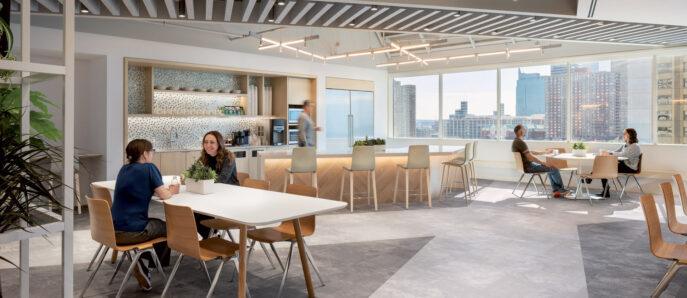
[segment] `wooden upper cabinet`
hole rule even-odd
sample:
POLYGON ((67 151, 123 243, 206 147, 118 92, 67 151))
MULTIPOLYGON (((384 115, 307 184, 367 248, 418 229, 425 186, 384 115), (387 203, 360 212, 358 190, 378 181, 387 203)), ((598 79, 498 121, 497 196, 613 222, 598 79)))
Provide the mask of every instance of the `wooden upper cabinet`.
POLYGON ((287 101, 289 105, 302 105, 304 100, 309 100, 314 101, 315 97, 312 92, 312 88, 313 80, 305 78, 287 77, 287 101))

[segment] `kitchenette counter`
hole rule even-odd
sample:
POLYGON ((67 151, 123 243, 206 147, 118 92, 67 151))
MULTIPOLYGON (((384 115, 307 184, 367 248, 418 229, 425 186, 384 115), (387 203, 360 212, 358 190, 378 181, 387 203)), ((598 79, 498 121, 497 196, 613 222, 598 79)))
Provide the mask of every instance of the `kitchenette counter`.
MULTIPOLYGON (((337 148, 338 149, 320 150, 317 151, 317 157, 322 158, 351 157, 353 148, 347 148, 343 149, 337 148)), ((463 150, 464 146, 431 145, 429 148, 430 155, 450 155, 463 150)), ((404 147, 384 148, 385 150, 375 151, 375 155, 380 157, 383 156, 407 156, 409 146, 404 147)), ((291 148, 283 148, 287 150, 272 150, 268 152, 261 152, 259 153, 262 157, 270 159, 282 159, 284 158, 291 159, 291 148)))

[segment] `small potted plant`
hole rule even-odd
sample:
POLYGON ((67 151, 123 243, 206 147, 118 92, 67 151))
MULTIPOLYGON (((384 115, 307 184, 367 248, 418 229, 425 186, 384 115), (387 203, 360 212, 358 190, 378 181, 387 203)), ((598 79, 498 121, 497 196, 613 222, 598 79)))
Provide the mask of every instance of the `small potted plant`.
POLYGON ((187 191, 200 194, 207 194, 212 193, 215 180, 217 176, 216 172, 209 167, 205 166, 198 160, 187 170, 182 173, 184 177, 185 182, 187 191))
POLYGON ((354 142, 354 147, 359 146, 372 146, 374 147, 374 151, 384 151, 385 149, 385 140, 380 138, 372 139, 366 136, 365 140, 359 140, 354 142))
POLYGON ((380 138, 379 138, 371 140, 373 143, 374 141, 374 150, 377 151, 385 151, 386 147, 385 144, 385 140, 380 138))
POLYGON ((572 152, 573 156, 582 157, 586 156, 587 151, 588 147, 582 142, 577 142, 579 143, 573 143, 572 148, 572 152))

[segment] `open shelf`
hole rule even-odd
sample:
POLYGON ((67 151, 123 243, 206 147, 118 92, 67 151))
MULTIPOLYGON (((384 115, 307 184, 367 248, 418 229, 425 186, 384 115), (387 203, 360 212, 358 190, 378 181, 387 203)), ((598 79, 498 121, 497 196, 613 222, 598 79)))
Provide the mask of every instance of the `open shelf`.
POLYGON ((207 91, 203 92, 202 91, 184 90, 173 90, 153 89, 153 92, 168 93, 179 93, 200 94, 213 94, 220 95, 244 97, 248 95, 245 93, 237 93, 217 92, 211 92, 207 91))
POLYGON ((257 118, 277 118, 274 116, 263 116, 259 115, 255 116, 249 115, 175 115, 153 114, 129 114, 128 117, 149 117, 172 118, 230 118, 234 117, 257 118))

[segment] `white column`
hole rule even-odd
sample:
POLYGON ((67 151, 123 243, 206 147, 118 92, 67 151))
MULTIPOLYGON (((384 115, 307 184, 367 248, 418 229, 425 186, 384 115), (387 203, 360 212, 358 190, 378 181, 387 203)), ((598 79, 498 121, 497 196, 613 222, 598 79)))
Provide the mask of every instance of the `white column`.
MULTIPOLYGON (((63 179, 65 184, 64 191, 64 205, 71 209, 74 205, 74 195, 73 191, 74 177, 74 137, 75 133, 74 126, 75 107, 74 102, 74 73, 75 53, 74 49, 75 31, 75 17, 74 13, 75 5, 74 0, 64 0, 63 5, 64 16, 63 21, 63 48, 65 72, 64 82, 63 127, 64 139, 63 137, 64 153, 63 179)), ((73 211, 64 209, 63 214, 64 230, 62 234, 62 259, 63 281, 63 297, 74 297, 73 284, 74 280, 73 257, 73 211)))
MULTIPOLYGON (((31 5, 30 0, 22 0, 21 11, 21 62, 30 63, 30 11, 31 5)), ((20 240, 20 297, 30 297, 29 290, 30 281, 29 276, 30 265, 29 258, 29 253, 30 249, 29 244, 30 239, 20 240)), ((29 138, 30 128, 30 84, 22 80, 21 85, 21 123, 20 128, 21 140, 24 141, 29 138)), ((28 72, 21 72, 21 79, 31 74, 28 72)), ((22 221, 22 225, 26 227, 26 223, 22 221)))

